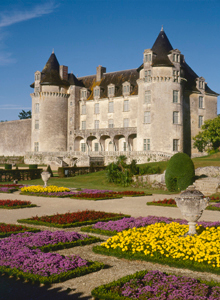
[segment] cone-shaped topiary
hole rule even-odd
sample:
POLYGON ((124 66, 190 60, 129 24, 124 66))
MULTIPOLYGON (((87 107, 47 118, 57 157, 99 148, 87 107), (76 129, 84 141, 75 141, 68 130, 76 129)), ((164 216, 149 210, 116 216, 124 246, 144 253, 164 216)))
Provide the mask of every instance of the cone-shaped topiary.
POLYGON ((193 184, 195 177, 195 170, 194 165, 191 159, 187 154, 183 153, 176 153, 176 154, 172 156, 168 163, 168 164, 165 175, 165 180, 167 188, 170 191, 180 191, 186 189, 188 186, 193 184))
POLYGON ((50 165, 48 165, 46 171, 50 173, 51 175, 51 177, 53 177, 53 173, 51 168, 50 165))

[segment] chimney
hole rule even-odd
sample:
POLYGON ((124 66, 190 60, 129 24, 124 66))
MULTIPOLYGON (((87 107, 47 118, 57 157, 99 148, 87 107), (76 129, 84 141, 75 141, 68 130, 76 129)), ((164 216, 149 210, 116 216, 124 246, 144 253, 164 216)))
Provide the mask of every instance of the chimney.
POLYGON ((96 69, 96 81, 100 81, 102 78, 104 73, 106 73, 106 68, 101 66, 100 64, 96 69))
POLYGON ((59 69, 60 73, 60 76, 62 80, 68 80, 68 67, 67 66, 61 65, 59 69))

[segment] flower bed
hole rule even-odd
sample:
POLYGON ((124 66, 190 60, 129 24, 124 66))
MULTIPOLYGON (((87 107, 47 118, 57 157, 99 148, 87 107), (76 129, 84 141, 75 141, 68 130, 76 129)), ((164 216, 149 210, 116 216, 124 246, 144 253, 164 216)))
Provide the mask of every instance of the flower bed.
POLYGON ((22 233, 0 240, 0 272, 4 273, 35 282, 48 283, 60 282, 74 277, 79 276, 101 269, 104 265, 97 262, 90 262, 83 259, 76 255, 72 255, 68 257, 55 253, 45 253, 41 250, 51 250, 54 246, 59 245, 65 246, 65 244, 69 245, 79 241, 80 240, 88 240, 89 236, 84 236, 74 232, 54 232, 44 231, 46 232, 34 233, 22 233))
POLYGON ((14 200, 10 200, 9 199, 5 200, 0 200, 0 208, 3 209, 9 209, 26 208, 35 207, 38 205, 33 204, 29 201, 14 200))
POLYGON ((18 188, 14 187, 0 187, 0 193, 12 193, 18 190, 18 188))
POLYGON ((26 231, 33 232, 38 232, 41 230, 33 228, 29 228, 25 226, 20 225, 16 225, 10 224, 0 223, 0 238, 2 238, 12 235, 10 234, 14 234, 26 231))
MULTIPOLYGON (((123 218, 119 220, 114 221, 102 222, 98 222, 92 226, 83 227, 82 226, 81 231, 90 232, 107 235, 111 236, 116 234, 121 231, 131 229, 135 227, 138 228, 143 227, 160 222, 162 222, 168 224, 174 222, 176 222, 183 225, 183 224, 187 225, 188 223, 186 220, 169 218, 165 217, 148 216, 146 217, 140 217, 136 218, 132 217, 128 218, 123 218)), ((214 227, 220 226, 220 222, 212 222, 200 221, 197 225, 202 225, 204 228, 209 227, 216 226, 214 227)))
POLYGON ((134 197, 140 196, 149 195, 142 191, 141 192, 137 191, 130 191, 116 192, 109 190, 101 190, 89 189, 85 189, 81 191, 70 191, 69 189, 64 191, 63 188, 59 188, 54 186, 50 186, 46 188, 42 188, 41 186, 31 186, 29 187, 25 187, 21 189, 21 194, 38 196, 49 197, 62 197, 60 198, 68 197, 77 199, 90 200, 101 200, 110 199, 121 198, 125 196, 134 197))
POLYGON ((155 201, 154 199, 152 202, 148 202, 145 204, 149 205, 164 206, 176 207, 177 206, 175 200, 172 198, 168 199, 164 198, 166 199, 155 201))
POLYGON ((122 214, 108 213, 99 211, 89 210, 84 210, 86 211, 81 211, 70 213, 71 212, 64 214, 59 214, 48 216, 44 216, 40 217, 36 216, 28 219, 21 219, 17 221, 20 223, 25 223, 32 224, 49 226, 54 227, 59 227, 63 228, 70 227, 75 227, 85 225, 93 224, 97 222, 98 221, 102 221, 117 220, 127 216, 122 214))
POLYGON ((145 270, 122 278, 118 280, 108 284, 100 286, 94 289, 91 294, 96 299, 120 300, 129 299, 149 299, 178 300, 192 299, 199 300, 214 300, 220 299, 220 288, 218 283, 203 281, 184 276, 176 276, 171 274, 163 273, 159 271, 149 271, 145 270))
POLYGON ((220 211, 220 203, 215 203, 217 204, 210 205, 205 209, 211 210, 215 210, 220 211))
POLYGON ((110 255, 132 259, 138 259, 161 263, 183 268, 187 268, 199 271, 206 271, 220 274, 220 227, 207 227, 197 226, 197 230, 201 233, 198 235, 184 237, 188 230, 188 226, 173 222, 169 224, 161 223, 156 223, 147 227, 135 228, 123 231, 110 238, 99 246, 93 248, 94 252, 103 254, 110 255))
POLYGON ((0 188, 3 187, 10 187, 19 188, 17 189, 24 187, 24 185, 20 184, 0 184, 0 188))

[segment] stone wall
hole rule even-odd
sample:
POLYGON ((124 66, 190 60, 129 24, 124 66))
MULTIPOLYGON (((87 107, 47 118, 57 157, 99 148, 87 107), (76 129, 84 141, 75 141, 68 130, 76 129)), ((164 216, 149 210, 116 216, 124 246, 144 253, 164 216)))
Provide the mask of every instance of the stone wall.
POLYGON ((31 119, 25 119, 23 120, 18 120, 14 121, 2 122, 0 124, 0 155, 9 156, 24 156, 25 152, 31 150, 31 119))

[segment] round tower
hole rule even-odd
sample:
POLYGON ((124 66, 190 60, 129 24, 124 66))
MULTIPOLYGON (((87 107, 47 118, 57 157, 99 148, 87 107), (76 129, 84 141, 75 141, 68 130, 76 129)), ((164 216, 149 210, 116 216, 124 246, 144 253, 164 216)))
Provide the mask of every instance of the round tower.
POLYGON ((170 153, 181 152, 183 151, 183 108, 182 89, 180 79, 180 61, 181 57, 179 49, 173 50, 172 46, 169 41, 162 28, 152 48, 144 50, 144 58, 143 65, 139 69, 140 73, 140 77, 138 81, 139 89, 139 97, 138 114, 140 117, 137 121, 137 141, 139 150, 146 150, 170 153))
POLYGON ((30 86, 34 88, 34 93, 31 94, 32 100, 32 132, 31 151, 36 152, 58 152, 67 150, 67 131, 68 109, 68 99, 69 95, 67 91, 69 87, 68 78, 68 68, 64 66, 60 66, 54 53, 52 53, 50 57, 42 71, 43 72, 35 71, 35 82, 30 86))

